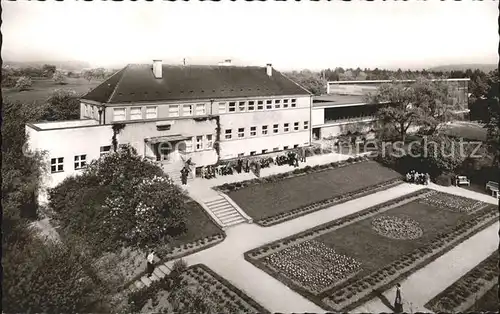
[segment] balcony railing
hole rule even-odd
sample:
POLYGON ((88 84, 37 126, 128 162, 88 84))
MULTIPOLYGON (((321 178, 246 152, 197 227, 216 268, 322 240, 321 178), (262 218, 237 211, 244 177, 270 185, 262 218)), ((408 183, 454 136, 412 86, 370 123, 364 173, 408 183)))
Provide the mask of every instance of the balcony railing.
POLYGON ((374 115, 370 115, 372 116, 353 117, 349 117, 338 119, 326 119, 325 117, 325 124, 347 123, 356 122, 367 122, 376 120, 376 116, 374 115))

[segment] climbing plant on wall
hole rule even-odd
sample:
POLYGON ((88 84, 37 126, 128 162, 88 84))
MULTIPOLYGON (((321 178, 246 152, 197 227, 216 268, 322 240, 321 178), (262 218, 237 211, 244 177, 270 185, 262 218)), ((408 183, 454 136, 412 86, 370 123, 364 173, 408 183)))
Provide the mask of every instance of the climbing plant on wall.
POLYGON ((113 134, 112 139, 112 144, 114 152, 116 152, 118 147, 118 143, 117 136, 125 127, 125 124, 121 123, 117 123, 112 125, 113 134))

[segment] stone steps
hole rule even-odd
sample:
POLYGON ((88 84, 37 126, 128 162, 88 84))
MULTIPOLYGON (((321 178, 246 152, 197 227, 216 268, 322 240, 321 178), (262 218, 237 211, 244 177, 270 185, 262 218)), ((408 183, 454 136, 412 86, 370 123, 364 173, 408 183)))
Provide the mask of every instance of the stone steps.
POLYGON ((221 222, 223 226, 221 227, 227 227, 246 222, 246 219, 234 208, 232 204, 227 201, 223 196, 219 196, 215 198, 204 202, 208 208, 221 222))
POLYGON ((166 276, 171 272, 170 268, 166 265, 168 264, 166 263, 157 266, 154 270, 150 278, 146 275, 143 276, 132 284, 129 289, 132 291, 136 291, 145 287, 149 287, 153 282, 162 279, 166 276))

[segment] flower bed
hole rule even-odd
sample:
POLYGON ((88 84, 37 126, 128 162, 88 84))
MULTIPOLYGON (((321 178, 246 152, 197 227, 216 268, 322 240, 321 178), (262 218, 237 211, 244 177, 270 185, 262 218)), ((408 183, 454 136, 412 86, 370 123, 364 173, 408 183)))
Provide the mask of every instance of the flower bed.
POLYGON ((479 213, 473 218, 456 226, 450 233, 443 233, 434 238, 429 244, 414 251, 402 257, 383 268, 371 274, 336 291, 322 300, 326 304, 334 311, 349 311, 353 309, 369 299, 373 290, 383 290, 389 285, 404 276, 406 277, 418 269, 426 265, 451 249, 459 243, 464 241, 471 236, 484 229, 497 221, 499 215, 498 210, 494 207, 490 207, 489 210, 479 213), (364 287, 354 295, 351 293, 352 288, 364 287))
POLYGON ((312 240, 301 243, 272 254, 263 259, 263 263, 272 268, 296 282, 313 293, 319 293, 338 284, 359 271, 361 264, 354 259, 345 255, 339 254, 329 247, 320 242, 312 240))
POLYGON ((267 217, 259 220, 254 223, 264 227, 272 226, 313 212, 346 202, 356 198, 362 197, 373 193, 385 190, 400 184, 403 182, 400 178, 396 178, 383 183, 347 193, 335 197, 299 207, 290 211, 267 217))
POLYGON ((208 311, 216 312, 239 313, 269 313, 266 309, 249 297, 243 292, 218 275, 203 264, 198 264, 189 267, 178 274, 172 273, 163 279, 154 282, 148 287, 130 293, 128 297, 132 312, 176 312, 180 313, 188 311, 189 309, 193 310, 193 301, 204 304, 198 304, 197 311, 201 311, 201 307, 208 311), (191 299, 189 293, 196 292, 198 297, 195 300, 191 299))
POLYGON ((429 206, 419 205, 418 200, 435 192, 429 189, 423 189, 364 210, 249 251, 244 254, 246 260, 268 273, 321 307, 333 311, 349 311, 372 297, 371 293, 375 289, 383 289, 429 263, 467 238, 496 222, 498 218, 498 211, 494 205, 474 213, 460 213, 444 212, 429 206), (412 216, 422 217, 422 221, 413 219, 425 224, 418 228, 426 231, 425 236, 415 239, 419 232, 417 227, 411 234, 403 234, 407 238, 414 238, 400 243, 401 235, 389 237, 381 236, 371 229, 373 219, 378 222, 377 217, 366 219, 387 211, 394 211, 398 217, 403 217, 422 207, 420 211, 412 216), (351 257, 363 266, 346 270, 343 282, 335 283, 335 277, 321 276, 323 269, 329 269, 327 265, 333 258, 324 257, 330 249, 351 257), (306 247, 315 242, 326 244, 327 250, 320 244, 324 253, 306 247), (279 256, 283 256, 277 261, 268 256, 279 256), (355 240, 361 236, 364 240, 355 240), (398 241, 400 245, 390 241, 398 241), (382 248, 379 254, 377 248, 382 248), (304 272, 310 269, 310 273, 304 272))
POLYGON ((497 250, 473 269, 467 273, 446 289, 427 303, 425 306, 435 312, 466 312, 481 296, 485 294, 498 283, 498 250, 497 250))
POLYGON ((457 212, 472 213, 485 207, 489 205, 487 203, 455 195, 448 194, 435 191, 434 193, 427 196, 421 199, 421 202, 427 204, 443 209, 452 211, 457 212))
POLYGON ((394 239, 406 240, 411 239, 416 239, 422 237, 423 231, 418 222, 412 219, 407 217, 385 216, 375 218, 372 222, 372 228, 380 234, 387 237, 394 239))
POLYGON ((368 158, 359 156, 353 158, 349 158, 345 160, 322 165, 312 166, 314 167, 307 166, 303 168, 299 168, 292 171, 277 174, 260 178, 256 178, 239 182, 228 183, 218 186, 212 188, 223 193, 227 193, 236 191, 243 188, 264 183, 270 183, 288 178, 304 175, 311 173, 333 169, 344 166, 368 160, 368 158))

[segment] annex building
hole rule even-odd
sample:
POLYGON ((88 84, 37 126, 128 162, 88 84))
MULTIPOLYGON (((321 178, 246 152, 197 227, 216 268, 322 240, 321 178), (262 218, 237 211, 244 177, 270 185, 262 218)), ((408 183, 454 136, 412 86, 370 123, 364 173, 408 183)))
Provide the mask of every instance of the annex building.
POLYGON ((191 159, 197 167, 212 165, 218 161, 245 156, 264 154, 311 145, 311 120, 312 94, 274 69, 270 63, 264 67, 237 67, 227 62, 217 66, 175 66, 162 64, 161 60, 156 60, 151 64, 128 65, 81 98, 80 120, 34 123, 26 125, 30 149, 47 151, 47 163, 50 174, 45 182, 47 187, 55 186, 68 176, 78 173, 91 161, 112 151, 112 140, 114 136, 119 145, 130 144, 141 155, 161 165, 166 172, 178 177, 185 160, 191 159))

